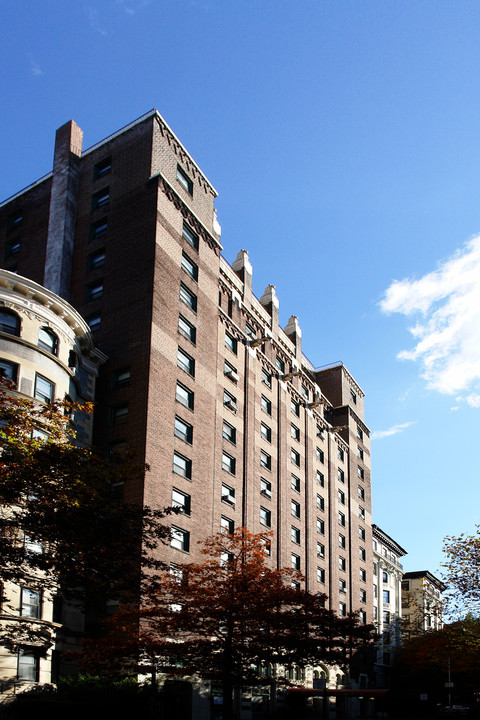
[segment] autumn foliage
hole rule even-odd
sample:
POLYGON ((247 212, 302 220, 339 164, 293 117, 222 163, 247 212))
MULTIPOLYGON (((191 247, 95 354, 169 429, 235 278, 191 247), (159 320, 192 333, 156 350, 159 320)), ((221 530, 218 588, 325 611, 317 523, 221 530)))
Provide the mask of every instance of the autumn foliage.
POLYGON ((111 668, 118 667, 121 657, 126 664, 136 650, 140 670, 146 672, 187 675, 195 674, 222 682, 224 697, 224 717, 231 717, 232 688, 260 680, 262 667, 268 666, 275 676, 280 666, 316 664, 323 662, 347 667, 355 649, 372 639, 372 627, 359 624, 355 614, 341 619, 325 607, 325 596, 311 594, 292 585, 292 581, 301 581, 301 576, 293 570, 272 568, 267 561, 264 538, 239 527, 232 535, 217 534, 203 543, 204 562, 178 565, 158 575, 140 610, 125 608, 110 620, 110 632, 103 641, 86 644, 84 651, 87 668, 93 672, 109 663, 111 668))
MULTIPOLYGON (((3 589, 10 583, 53 594, 60 591, 73 596, 104 598, 125 598, 135 590, 138 597, 141 580, 140 567, 154 572, 162 566, 151 552, 169 536, 169 529, 162 524, 163 513, 112 500, 112 486, 131 480, 145 469, 126 455, 123 463, 108 463, 90 449, 76 445, 72 416, 92 411, 89 406, 67 402, 41 403, 17 394, 4 383, 0 388, 0 574, 3 589)), ((28 631, 30 640, 43 631, 40 625, 22 622, 23 635, 28 631)), ((8 597, 4 597, 3 610, 16 612, 16 608, 8 608, 8 597)), ((1 635, 13 632, 13 625, 1 635)))

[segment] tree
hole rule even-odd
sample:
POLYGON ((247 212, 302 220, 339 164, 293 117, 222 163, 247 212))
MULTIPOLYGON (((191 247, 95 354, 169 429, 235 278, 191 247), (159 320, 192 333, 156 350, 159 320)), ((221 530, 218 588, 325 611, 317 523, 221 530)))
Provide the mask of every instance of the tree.
POLYGON ((464 617, 467 613, 478 617, 480 613, 480 525, 476 525, 476 534, 470 535, 464 534, 446 537, 444 543, 444 551, 446 558, 445 567, 445 580, 447 584, 447 600, 449 614, 453 617, 464 617))
MULTIPOLYGON (((145 571, 157 571, 163 566, 154 553, 158 546, 169 537, 170 530, 162 522, 171 509, 160 511, 112 500, 112 487, 133 479, 146 470, 127 455, 120 464, 105 461, 89 448, 76 446, 73 416, 90 411, 92 407, 68 402, 40 403, 16 394, 6 382, 0 384, 0 577, 2 581, 3 615, 18 620, 17 608, 10 607, 8 590, 13 584, 52 595, 60 591, 74 598, 92 597, 124 600, 140 595, 145 571)), ((25 643, 34 641, 46 650, 53 640, 51 627, 23 619, 21 623, 3 622, 0 636, 14 652, 25 643)))
POLYGON ((153 590, 145 599, 138 618, 131 609, 126 608, 111 619, 110 632, 103 643, 86 643, 85 654, 88 669, 95 672, 95 663, 105 668, 105 656, 118 663, 119 652, 125 659, 135 651, 136 639, 131 630, 139 619, 138 655, 140 668, 168 674, 199 675, 204 678, 220 680, 223 686, 223 716, 225 720, 233 717, 233 690, 243 684, 259 682, 261 667, 316 664, 320 661, 347 667, 355 649, 372 639, 372 626, 361 625, 354 613, 342 619, 325 608, 325 595, 313 595, 299 588, 301 575, 289 569, 278 570, 268 566, 265 551, 265 538, 240 527, 232 535, 218 534, 203 543, 204 562, 194 564, 183 564, 159 575, 153 590))
POLYGON ((434 630, 404 640, 397 656, 393 676, 394 694, 398 694, 396 702, 402 702, 412 710, 412 705, 422 693, 427 693, 431 703, 447 703, 449 697, 456 704, 465 704, 472 701, 474 694, 478 689, 478 675, 480 671, 480 620, 468 615, 465 619, 445 625, 441 630, 434 630), (453 688, 445 688, 445 682, 453 681, 453 688))

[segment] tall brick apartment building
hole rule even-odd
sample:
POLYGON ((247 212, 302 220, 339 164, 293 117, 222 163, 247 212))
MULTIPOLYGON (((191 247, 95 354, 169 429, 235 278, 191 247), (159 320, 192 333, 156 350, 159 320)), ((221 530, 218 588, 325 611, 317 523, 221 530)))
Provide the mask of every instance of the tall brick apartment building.
POLYGON ((5 268, 38 282, 69 301, 89 323, 97 347, 110 358, 99 372, 94 442, 107 454, 126 442, 136 447, 150 467, 142 486, 124 487, 125 495, 153 506, 181 505, 184 512, 176 517, 171 547, 165 549, 165 559, 172 563, 198 558, 197 541, 217 531, 244 525, 254 532, 274 531, 269 548, 272 564, 296 567, 304 573, 309 591, 327 591, 330 607, 341 614, 358 609, 367 621, 372 619, 372 546, 369 430, 364 423, 363 392, 343 364, 317 371, 302 353, 301 331, 294 315, 284 329, 279 326, 277 297, 271 284, 259 300, 252 293, 252 267, 243 249, 231 266, 221 257, 220 230, 213 205, 217 192, 159 114, 153 110, 84 152, 81 131, 72 121, 57 130, 53 171, 0 204, 0 257, 5 268))

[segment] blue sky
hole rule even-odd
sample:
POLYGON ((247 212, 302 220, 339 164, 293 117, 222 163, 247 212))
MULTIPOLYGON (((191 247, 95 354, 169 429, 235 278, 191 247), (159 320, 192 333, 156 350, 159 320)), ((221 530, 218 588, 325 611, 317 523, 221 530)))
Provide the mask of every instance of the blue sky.
POLYGON ((372 429, 374 521, 408 550, 406 570, 439 570, 443 536, 472 531, 480 518, 480 472, 474 451, 478 442, 480 403, 480 184, 480 5, 474 0, 116 0, 67 3, 62 0, 27 0, 2 4, 0 151, 0 198, 7 197, 51 169, 55 129, 72 117, 83 129, 86 148, 156 106, 220 193, 217 205, 225 256, 231 263, 241 247, 249 250, 257 296, 269 282, 276 286, 283 325, 293 313, 299 317, 305 352, 316 367, 342 360, 366 392, 366 422, 372 429))

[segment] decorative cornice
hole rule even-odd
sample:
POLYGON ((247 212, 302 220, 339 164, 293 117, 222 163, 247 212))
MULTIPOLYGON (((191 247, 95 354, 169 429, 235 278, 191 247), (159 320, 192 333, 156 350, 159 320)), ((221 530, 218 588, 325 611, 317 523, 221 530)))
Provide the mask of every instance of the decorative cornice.
POLYGON ((225 313, 220 307, 219 310, 219 318, 222 323, 227 327, 231 334, 233 334, 237 340, 241 341, 244 344, 246 344, 245 334, 225 313))
POLYGON ((165 194, 169 201, 173 203, 176 209, 180 211, 182 215, 188 222, 192 228, 207 244, 215 253, 218 257, 220 255, 221 245, 217 239, 209 232, 205 226, 176 192, 164 177, 160 173, 149 178, 152 180, 156 179, 161 190, 165 194))
POLYGON ((348 407, 349 411, 349 415, 353 418, 360 427, 364 433, 366 433, 369 438, 370 436, 370 430, 354 411, 349 405, 348 407))

